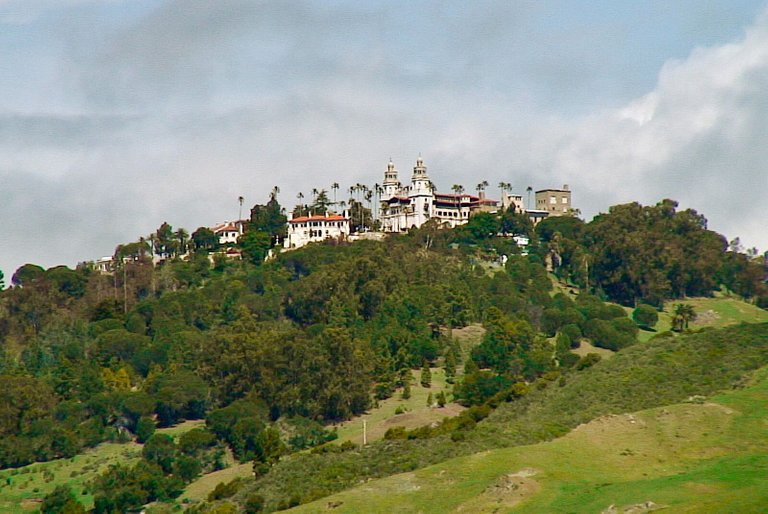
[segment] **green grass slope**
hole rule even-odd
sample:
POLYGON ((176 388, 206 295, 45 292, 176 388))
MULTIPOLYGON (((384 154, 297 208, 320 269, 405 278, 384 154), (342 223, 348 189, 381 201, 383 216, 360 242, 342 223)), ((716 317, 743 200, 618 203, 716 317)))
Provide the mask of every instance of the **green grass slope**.
POLYGON ((581 424, 602 416, 636 411, 680 402, 693 395, 710 395, 738 384, 745 374, 768 363, 768 324, 746 324, 677 337, 656 339, 618 352, 612 359, 601 362, 585 371, 567 376, 563 382, 552 384, 541 390, 536 388, 523 399, 501 406, 462 441, 454 442, 447 436, 411 441, 388 441, 368 446, 358 451, 319 455, 298 455, 281 462, 266 476, 241 495, 257 492, 265 497, 271 509, 296 501, 313 500, 358 484, 366 480, 418 469, 455 457, 492 449, 535 443, 560 437, 581 424))
MULTIPOLYGON (((672 319, 674 308, 677 303, 691 304, 697 314, 697 319, 691 323, 691 328, 698 329, 706 327, 715 328, 721 328, 739 323, 761 323, 768 322, 768 311, 736 298, 725 296, 717 293, 713 298, 693 298, 677 301, 667 302, 663 311, 659 313, 659 321, 654 331, 640 331, 638 338, 642 341, 646 341, 658 333, 670 330, 672 326, 672 319)), ((633 309, 627 309, 630 316, 633 309)))
POLYGON ((578 427, 562 438, 550 442, 484 452, 451 460, 435 466, 366 483, 346 492, 294 509, 295 512, 427 512, 495 512, 556 513, 601 512, 613 505, 618 513, 634 508, 634 512, 662 509, 672 512, 763 512, 768 500, 768 369, 761 369, 750 386, 711 398, 705 403, 684 403, 627 414, 604 416, 578 427))
MULTIPOLYGON (((120 464, 129 465, 140 460, 142 445, 134 442, 128 443, 103 443, 81 454, 68 459, 59 459, 42 463, 36 463, 16 469, 8 469, 0 471, 0 514, 10 514, 22 511, 34 511, 38 509, 42 498, 59 485, 69 485, 81 503, 87 508, 93 507, 93 497, 88 490, 87 485, 89 481, 108 469, 110 465, 120 464)), ((162 433, 176 437, 191 429, 204 425, 204 420, 186 421, 176 426, 157 430, 162 433)))

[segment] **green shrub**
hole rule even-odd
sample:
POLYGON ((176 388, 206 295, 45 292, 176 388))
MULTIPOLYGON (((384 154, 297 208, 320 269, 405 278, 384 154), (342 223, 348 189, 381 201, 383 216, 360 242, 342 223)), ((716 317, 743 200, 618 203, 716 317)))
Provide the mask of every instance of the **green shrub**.
POLYGON ((143 416, 138 420, 136 427, 136 438, 137 442, 141 443, 145 443, 154 435, 156 428, 155 423, 150 417, 143 416))
POLYGON ((647 329, 654 327, 658 321, 658 312, 656 308, 646 304, 642 304, 635 308, 632 314, 632 319, 640 326, 647 329))
POLYGON ((389 440, 406 439, 407 435, 405 427, 401 426, 396 426, 390 428, 385 432, 384 437, 385 440, 389 440))
POLYGON ((220 482, 208 496, 207 501, 214 501, 232 497, 242 487, 243 483, 242 479, 237 478, 229 482, 220 482))
POLYGON ((590 353, 579 359, 575 366, 576 370, 582 370, 588 368, 592 366, 601 360, 601 355, 594 353, 590 353))

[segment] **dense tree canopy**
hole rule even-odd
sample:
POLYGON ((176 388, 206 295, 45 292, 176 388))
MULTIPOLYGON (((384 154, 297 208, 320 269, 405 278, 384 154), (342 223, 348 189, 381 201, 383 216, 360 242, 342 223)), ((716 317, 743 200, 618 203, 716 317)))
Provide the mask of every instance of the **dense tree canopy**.
MULTIPOLYGON (((147 442, 140 464, 114 467, 93 484, 97 512, 134 508, 152 500, 173 498, 187 481, 220 465, 225 446, 240 460, 257 460, 256 474, 265 474, 283 453, 322 443, 333 437, 322 425, 356 416, 400 387, 410 395, 409 370, 423 368, 425 384, 431 367, 444 366, 460 402, 479 410, 523 394, 527 386, 569 369, 585 368, 595 362, 569 352, 585 338, 600 347, 618 351, 634 343, 639 326, 653 327, 655 309, 667 300, 712 293, 720 287, 758 302, 768 299, 761 264, 706 228, 706 220, 693 210, 679 211, 672 200, 648 208, 635 203, 617 206, 587 223, 572 217, 547 218, 534 229, 518 212, 478 213, 464 226, 451 231, 430 223, 402 235, 351 244, 318 244, 264 258, 285 234, 285 216, 274 194, 267 204, 253 207, 248 229, 239 242, 243 260, 208 256, 218 245, 211 230, 200 228, 191 235, 163 223, 151 239, 118 246, 113 272, 103 274, 88 266, 43 268, 28 263, 14 273, 11 288, 0 292, 0 372, 5 391, 0 400, 0 466, 14 466, 76 454, 105 440, 147 442), (486 329, 482 341, 465 356, 450 337, 451 329, 479 323, 486 329), (176 443, 158 435, 154 430, 187 419, 204 419, 207 427, 176 443), (631 321, 624 309, 605 300, 638 307, 631 321), (527 235, 531 243, 522 250, 511 236, 527 235), (547 266, 563 280, 555 291, 547 266)), ((684 331, 695 315, 683 303, 675 312, 675 329, 684 331)), ((370 212, 357 201, 358 228, 370 227, 370 212)), ((316 208, 328 208, 321 190, 315 196, 316 208)), ((465 429, 477 421, 468 414, 460 422, 465 429)), ((68 502, 63 489, 50 502, 68 502)))

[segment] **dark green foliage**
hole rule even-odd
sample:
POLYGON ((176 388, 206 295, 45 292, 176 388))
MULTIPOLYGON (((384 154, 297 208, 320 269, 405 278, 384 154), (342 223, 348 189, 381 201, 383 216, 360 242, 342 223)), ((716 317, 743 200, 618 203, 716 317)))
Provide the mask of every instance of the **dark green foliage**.
POLYGON ((173 438, 165 434, 154 434, 146 442, 142 450, 142 455, 148 462, 156 464, 167 474, 171 473, 175 459, 176 447, 173 438))
POLYGON ((468 244, 475 244, 493 238, 500 232, 501 226, 500 220, 495 216, 489 213, 481 212, 471 217, 468 222, 455 230, 455 237, 457 241, 468 244))
POLYGON ((155 432, 156 428, 155 423, 151 418, 147 417, 141 417, 137 423, 135 431, 136 437, 137 442, 141 443, 145 443, 152 437, 155 432))
POLYGON ((387 430, 384 435, 384 440, 388 440, 407 439, 407 433, 405 427, 399 426, 395 426, 388 429, 387 430))
MULTIPOLYGON (((148 429, 150 417, 163 426, 206 416, 210 431, 194 431, 162 460, 158 453, 97 496, 97 509, 114 510, 173 495, 181 483, 221 463, 225 443, 243 460, 256 459, 260 482, 268 483, 295 459, 280 459, 285 443, 291 451, 323 443, 330 435, 320 426, 358 414, 369 407, 372 393, 384 399, 401 386, 406 397, 410 386, 401 371, 442 360, 448 380, 453 382, 460 348, 447 337, 450 328, 482 322, 488 331, 465 364, 465 377, 455 387, 455 398, 464 404, 491 407, 528 402, 528 396, 570 389, 577 377, 605 367, 568 352, 584 336, 599 346, 633 352, 637 327, 620 307, 602 302, 605 297, 634 305, 639 298, 658 307, 664 299, 708 293, 720 283, 744 297, 767 298, 755 262, 734 251, 722 253, 722 238, 706 230, 704 219, 692 211, 677 212, 670 201, 652 207, 620 206, 587 225, 575 218, 547 219, 532 234, 522 219, 511 214, 475 216, 462 230, 444 231, 430 223, 404 236, 340 246, 315 245, 282 254, 266 263, 261 258, 277 241, 285 224, 275 199, 252 210, 245 262, 218 258, 211 269, 206 253, 217 245, 203 229, 192 236, 194 253, 187 262, 176 258, 187 246, 189 236, 165 223, 158 229, 153 246, 165 261, 156 266, 151 263, 147 241, 131 242, 116 249, 115 275, 101 275, 82 265, 76 270, 28 265, 16 273, 17 287, 0 292, 1 372, 11 377, 5 405, 0 398, 0 466, 16 466, 77 453, 104 440, 148 429), (580 294, 575 301, 563 293, 552 295, 552 283, 542 263, 553 263, 556 275, 596 294, 580 294), (532 235, 529 257, 518 256, 516 246, 497 233, 532 235), (502 253, 510 257, 504 270, 488 271, 502 253), (531 395, 514 391, 521 380, 531 384, 531 395), (565 374, 553 380, 553 369, 565 374)), ((373 471, 410 469, 477 444, 478 432, 491 423, 466 417, 435 427, 408 432, 409 443, 395 457, 366 447, 338 453, 351 469, 334 469, 307 490, 292 489, 278 499, 264 493, 266 510, 315 497, 362 473, 354 462, 360 451, 374 456, 373 471), (447 448, 421 445, 439 439, 447 448)), ((564 424, 557 420, 529 428, 531 438, 562 433, 564 424)), ((693 316, 681 310, 673 327, 684 332, 693 316)), ((360 204, 358 225, 369 221, 360 204)), ((327 208, 319 193, 316 208, 327 208)))
MULTIPOLYGON (((593 345, 599 347, 615 351, 635 343, 634 335, 629 328, 625 326, 624 320, 614 320, 608 321, 600 319, 592 319, 585 322, 584 335, 590 339, 593 345)), ((635 331, 637 327, 633 324, 635 331)))
POLYGON ((271 466, 278 460, 281 455, 285 453, 286 448, 280 437, 279 431, 274 427, 267 427, 259 433, 255 441, 254 456, 254 460, 271 466))
POLYGON ((232 497, 243 485, 243 481, 240 479, 235 479, 229 482, 220 482, 208 496, 207 500, 212 501, 224 499, 232 497))
POLYGON ((410 383, 406 383, 403 387, 403 392, 402 390, 401 398, 404 400, 410 399, 411 395, 411 388, 410 383))
POLYGON ((582 370, 592 366, 597 363, 601 360, 601 355, 594 353, 588 353, 577 361, 575 364, 575 368, 578 370, 582 370))
POLYGON ((454 391, 454 396, 457 402, 466 406, 482 404, 489 398, 501 391, 510 387, 513 382, 511 378, 488 371, 475 371, 470 373, 465 373, 463 380, 458 383, 454 391))
POLYGON ((257 514, 263 511, 265 501, 264 497, 258 494, 250 494, 246 499, 244 507, 246 514, 257 514))
POLYGON ((235 433, 235 426, 241 419, 251 419, 258 420, 262 425, 269 421, 269 409, 264 402, 253 396, 235 401, 226 407, 212 411, 206 416, 206 424, 209 430, 215 434, 219 438, 232 443, 237 437, 235 433))
POLYGON ((302 417, 294 417, 285 420, 284 425, 280 427, 288 433, 288 444, 291 450, 299 450, 309 448, 334 440, 339 436, 333 431, 327 430, 323 425, 316 421, 302 417))
POLYGON ((202 466, 200 462, 197 458, 185 455, 179 455, 174 459, 172 467, 173 475, 181 479, 183 482, 188 483, 192 481, 199 476, 202 470, 202 466))
POLYGON ((697 316, 693 307, 689 304, 675 304, 672 320, 672 330, 680 332, 688 329, 689 322, 695 320, 697 316))
POLYGON ((272 239, 269 233, 257 230, 252 230, 247 232, 240 237, 239 244, 242 250, 244 258, 248 259, 252 264, 259 265, 263 263, 272 244, 272 239))
POLYGON ((571 348, 579 348, 579 342, 582 336, 582 332, 578 325, 574 324, 569 324, 564 326, 560 328, 560 333, 568 337, 571 343, 571 348))
POLYGON ((718 275, 720 282, 730 291, 747 299, 757 298, 757 304, 763 308, 768 307, 764 302, 768 295, 768 286, 765 282, 765 269, 763 259, 749 256, 739 252, 738 244, 732 245, 732 250, 725 253, 718 275))
POLYGON ((214 233, 208 227, 200 227, 192 233, 191 238, 194 249, 198 252, 204 253, 215 250, 218 245, 218 239, 214 233))
POLYGON ((103 513, 124 512, 135 509, 151 501, 165 501, 175 498, 182 492, 183 484, 181 480, 173 476, 166 476, 161 467, 155 464, 142 460, 133 467, 121 466, 112 466, 108 471, 94 479, 91 487, 94 495, 94 513, 103 513))
POLYGON ((287 233, 286 224, 287 218, 277 200, 275 195, 272 195, 266 205, 254 205, 250 212, 250 222, 249 231, 256 231, 266 233, 269 239, 269 247, 273 246, 283 239, 287 233))
POLYGON ((431 373, 429 365, 430 364, 425 360, 421 370, 420 385, 426 388, 431 387, 431 373))
POLYGON ((45 270, 40 266, 32 264, 25 264, 17 269, 11 279, 11 283, 15 286, 29 286, 39 279, 43 277, 45 270))
POLYGON ((86 512, 84 506, 77 501, 71 488, 65 485, 61 485, 56 487, 53 491, 44 497, 40 507, 41 514, 83 514, 86 512))
POLYGON ((654 327, 658 321, 658 312, 653 306, 642 304, 635 308, 632 314, 632 319, 640 326, 647 329, 654 327))
POLYGON ((581 237, 585 228, 584 222, 579 218, 572 216, 554 216, 543 219, 535 228, 536 233, 543 242, 550 242, 557 239, 558 235, 562 238, 568 240, 574 240, 578 241, 581 237))
POLYGON ((199 419, 204 417, 207 408, 209 393, 208 385, 197 375, 189 371, 177 371, 179 372, 159 375, 149 384, 148 390, 157 402, 156 412, 158 416, 158 425, 162 427, 173 425, 182 419, 199 419))
POLYGON ((707 295, 717 288, 716 276, 721 264, 726 244, 723 237, 706 229, 706 219, 693 210, 677 211, 677 202, 666 200, 652 207, 644 207, 636 203, 611 207, 608 214, 599 215, 588 225, 586 239, 593 258, 591 269, 595 282, 614 300, 629 306, 637 299, 643 299, 650 304, 657 305, 666 298, 707 295))
POLYGON ((503 316, 496 308, 491 308, 487 315, 489 319, 486 333, 481 344, 472 349, 472 358, 480 368, 489 368, 498 374, 514 378, 526 375, 535 375, 538 364, 533 355, 535 333, 529 323, 525 321, 515 321, 503 316))
POLYGON ((186 455, 193 456, 197 455, 202 451, 212 446, 215 441, 215 435, 209 430, 202 428, 196 428, 186 432, 179 437, 178 444, 178 449, 186 455))

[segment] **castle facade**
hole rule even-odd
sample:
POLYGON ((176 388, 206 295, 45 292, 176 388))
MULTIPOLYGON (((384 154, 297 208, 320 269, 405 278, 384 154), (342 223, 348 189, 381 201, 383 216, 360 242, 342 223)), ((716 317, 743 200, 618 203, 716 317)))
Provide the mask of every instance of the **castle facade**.
POLYGON ((419 157, 413 170, 410 183, 405 185, 400 182, 394 164, 390 161, 385 172, 380 216, 381 230, 385 232, 400 232, 419 227, 430 220, 436 220, 439 225, 454 227, 466 223, 475 212, 496 212, 498 208, 498 201, 489 199, 482 193, 476 196, 457 191, 452 194, 436 192, 434 185, 429 178, 423 159, 419 157))

